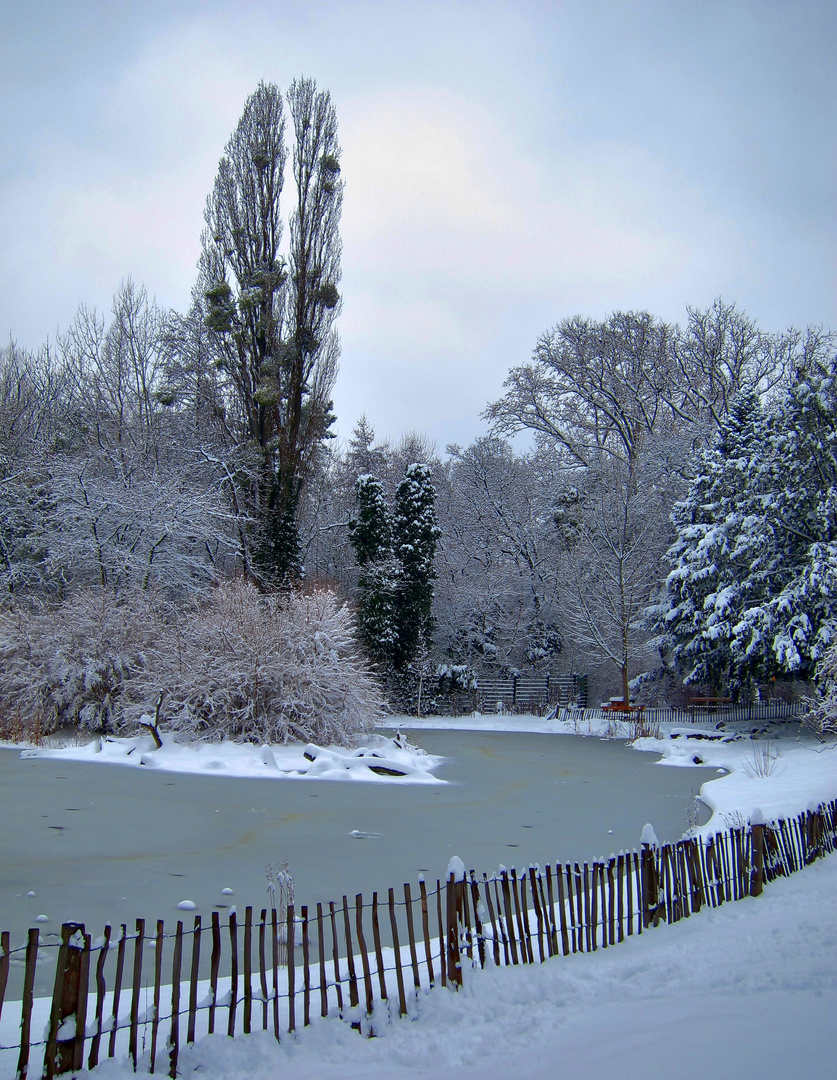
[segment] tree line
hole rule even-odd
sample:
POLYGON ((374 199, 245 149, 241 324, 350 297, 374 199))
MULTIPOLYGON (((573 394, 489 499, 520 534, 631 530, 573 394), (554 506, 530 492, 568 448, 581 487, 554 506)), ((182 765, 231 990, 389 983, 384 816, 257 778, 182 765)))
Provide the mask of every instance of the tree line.
MULTIPOLYGON (((329 94, 301 78, 284 95, 272 84, 259 84, 226 147, 207 203, 197 279, 188 312, 163 311, 130 279, 119 285, 108 317, 82 306, 66 333, 34 353, 10 344, 0 355, 0 575, 5 594, 0 647, 7 669, 0 696, 19 701, 29 655, 40 673, 33 715, 103 727, 147 707, 155 687, 149 669, 165 670, 172 717, 203 731, 220 709, 182 689, 183 656, 198 671, 198 640, 171 631, 196 604, 191 619, 214 626, 208 655, 246 637, 229 618, 279 620, 309 626, 309 647, 295 646, 299 664, 275 692, 287 700, 322 700, 299 688, 322 656, 342 656, 347 685, 354 687, 353 716, 383 708, 378 685, 396 707, 433 709, 447 692, 471 689, 482 674, 605 668, 623 695, 675 698, 686 684, 720 695, 749 696, 833 670, 837 627, 837 512, 835 340, 821 328, 767 334, 734 305, 717 300, 709 310, 688 309, 684 326, 669 325, 645 312, 618 312, 602 320, 566 318, 540 337, 530 360, 511 369, 502 396, 485 409, 486 433, 467 447, 448 446, 442 454, 417 433, 382 443, 363 417, 344 447, 334 445, 332 394, 339 359, 341 166, 336 113, 329 94), (73 638, 67 611, 86 625, 104 625, 96 611, 142 610, 137 638, 119 654, 106 631, 73 638), (168 651, 155 659, 139 639, 156 624, 168 651), (283 243, 286 170, 291 175, 287 243, 283 243), (528 432, 530 449, 517 453, 509 439, 528 432), (325 589, 314 609, 298 598, 325 589), (233 599, 225 592, 236 579, 247 587, 233 599), (327 652, 328 634, 343 644, 327 652)), ((258 737, 219 688, 233 734, 258 737)), ((286 712, 265 722, 272 733, 309 730, 286 712)))

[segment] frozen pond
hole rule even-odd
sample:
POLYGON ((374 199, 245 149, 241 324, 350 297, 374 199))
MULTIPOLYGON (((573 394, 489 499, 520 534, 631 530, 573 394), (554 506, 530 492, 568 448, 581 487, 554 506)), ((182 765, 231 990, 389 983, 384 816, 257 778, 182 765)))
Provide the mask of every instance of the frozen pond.
POLYGON ((193 900, 204 916, 231 903, 260 910, 267 902, 264 864, 287 859, 297 883, 297 905, 397 887, 423 872, 428 880, 443 876, 453 853, 479 872, 537 862, 586 860, 637 846, 643 824, 651 820, 661 840, 678 838, 687 826, 687 806, 714 770, 659 767, 654 754, 636 752, 617 742, 579 737, 497 732, 410 731, 409 739, 448 759, 437 773, 450 782, 433 786, 193 776, 41 758, 21 759, 18 750, 0 750, 0 925, 18 941, 40 913, 50 918, 41 931, 54 933, 65 919, 83 920, 95 936, 106 922, 133 924, 137 916, 175 922, 179 900, 193 900), (356 839, 353 831, 379 835, 356 839))

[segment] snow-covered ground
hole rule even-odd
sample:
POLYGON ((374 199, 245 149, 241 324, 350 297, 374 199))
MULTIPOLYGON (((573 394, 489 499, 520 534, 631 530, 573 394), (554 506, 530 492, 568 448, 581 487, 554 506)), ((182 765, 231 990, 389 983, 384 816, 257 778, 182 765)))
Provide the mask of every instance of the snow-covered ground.
POLYGON ((202 742, 162 733, 162 747, 156 748, 151 735, 68 740, 65 745, 51 744, 21 750, 21 757, 37 757, 147 768, 169 772, 218 775, 251 778, 308 779, 386 783, 445 783, 432 774, 440 759, 408 745, 405 741, 370 733, 356 748, 324 747, 300 743, 261 746, 231 742, 202 742))
MULTIPOLYGON (((417 1018, 390 1023, 376 1039, 363 1039, 338 1019, 321 1020, 278 1045, 267 1033, 231 1040, 217 1034, 181 1051, 180 1074, 210 1080, 259 1080, 263 1077, 422 1080, 440 1073, 494 1080, 522 1071, 532 1080, 562 1076, 631 1080, 775 1077, 834 1078, 835 1070, 831 1028, 837 997, 837 858, 833 855, 789 879, 775 881, 758 897, 704 911, 672 926, 662 926, 607 950, 555 959, 541 966, 467 972, 465 988, 458 994, 439 988, 421 994, 417 1018)), ((837 747, 790 735, 768 741, 707 739, 685 728, 637 742, 637 749, 660 753, 662 766, 693 765, 696 757, 719 770, 718 778, 703 785, 700 796, 714 812, 703 831, 711 833, 760 813, 766 818, 792 815, 837 795, 837 747)), ((220 771, 232 775, 264 775, 263 749, 214 744, 200 749, 170 743, 154 753, 155 767, 220 771)), ((379 779, 355 752, 319 750, 312 764, 298 747, 274 758, 277 774, 352 778, 379 779), (321 770, 311 769, 324 754, 321 770)), ((529 717, 471 717, 455 720, 392 721, 401 729, 452 727, 576 734, 575 725, 529 717)), ((35 752, 122 761, 151 753, 142 739, 129 754, 127 739, 97 747, 69 747, 35 752)), ((366 745, 403 770, 423 757, 373 738, 366 745)), ((125 1063, 105 1062, 93 1075, 124 1078, 134 1074, 125 1063)), ((427 757, 415 770, 431 783, 434 760, 427 757)), ((584 734, 601 735, 603 731, 585 726, 584 734)))

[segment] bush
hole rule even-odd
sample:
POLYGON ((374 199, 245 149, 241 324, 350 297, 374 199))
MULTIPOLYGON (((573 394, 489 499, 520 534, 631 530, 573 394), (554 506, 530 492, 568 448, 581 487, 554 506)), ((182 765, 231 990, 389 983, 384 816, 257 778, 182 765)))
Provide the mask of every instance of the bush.
POLYGON ((383 715, 383 698, 358 649, 352 616, 330 591, 324 589, 280 595, 260 595, 252 585, 239 582, 219 586, 208 603, 197 605, 186 616, 167 625, 160 653, 160 686, 167 690, 164 706, 171 728, 213 737, 226 737, 255 742, 289 741, 346 742, 359 732, 364 731, 383 715))
POLYGON ((66 724, 96 732, 110 732, 119 727, 132 705, 140 704, 142 692, 139 677, 145 672, 147 657, 156 645, 156 622, 151 599, 143 593, 129 595, 119 602, 103 590, 81 590, 59 604, 14 605, 0 613, 0 697, 5 711, 13 707, 26 731, 48 733, 66 724))
POLYGON ((0 613, 0 698, 14 707, 28 731, 70 724, 93 731, 108 732, 134 724, 145 711, 152 712, 161 689, 164 695, 161 716, 167 727, 207 737, 259 742, 289 741, 346 742, 383 716, 383 699, 358 650, 351 614, 328 590, 262 596, 252 585, 234 581, 217 587, 208 598, 178 610, 145 593, 132 592, 119 602, 103 591, 82 590, 59 604, 29 608, 17 606, 0 613))

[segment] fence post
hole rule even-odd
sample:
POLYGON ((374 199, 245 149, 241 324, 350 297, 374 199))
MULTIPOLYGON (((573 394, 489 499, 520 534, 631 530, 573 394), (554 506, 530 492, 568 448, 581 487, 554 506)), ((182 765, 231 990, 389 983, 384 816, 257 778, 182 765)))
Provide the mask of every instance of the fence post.
POLYGON ((44 1079, 49 1080, 55 1076, 74 1070, 75 1049, 78 1037, 84 1040, 84 1031, 77 1032, 81 998, 82 956, 85 938, 84 924, 66 923, 62 925, 60 948, 58 956, 48 1035, 44 1061, 44 1079))
POLYGON ((755 811, 751 820, 753 863, 750 886, 750 896, 758 896, 762 892, 764 877, 764 826, 760 813, 755 811))
POLYGON ((457 896, 457 882, 453 870, 449 871, 446 893, 447 979, 448 983, 458 989, 462 984, 462 978, 459 939, 459 926, 457 896))
POLYGON ((641 884, 642 906, 642 925, 644 929, 650 926, 652 921, 656 925, 659 920, 659 876, 656 863, 656 836, 650 824, 644 827, 641 842, 641 884))

